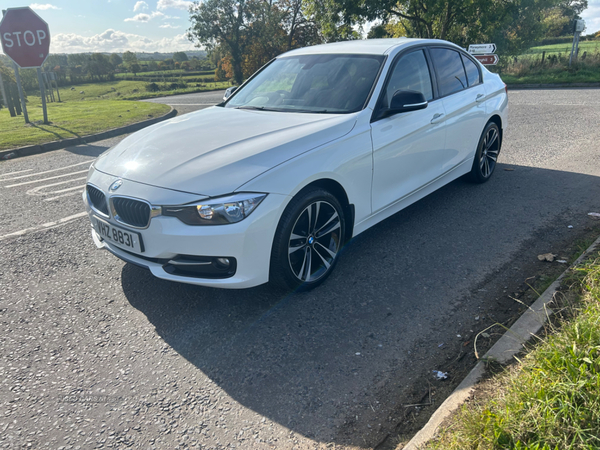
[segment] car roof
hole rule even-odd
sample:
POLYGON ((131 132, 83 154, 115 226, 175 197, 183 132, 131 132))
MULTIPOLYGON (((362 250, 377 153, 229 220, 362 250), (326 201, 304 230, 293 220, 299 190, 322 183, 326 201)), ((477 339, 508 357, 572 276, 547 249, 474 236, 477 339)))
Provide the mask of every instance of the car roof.
POLYGON ((363 54, 384 55, 388 54, 393 50, 399 47, 406 47, 418 44, 449 44, 455 46, 448 41, 429 39, 401 38, 390 38, 386 39, 377 39, 355 40, 338 42, 307 47, 290 51, 280 56, 283 57, 300 55, 319 54, 363 54))

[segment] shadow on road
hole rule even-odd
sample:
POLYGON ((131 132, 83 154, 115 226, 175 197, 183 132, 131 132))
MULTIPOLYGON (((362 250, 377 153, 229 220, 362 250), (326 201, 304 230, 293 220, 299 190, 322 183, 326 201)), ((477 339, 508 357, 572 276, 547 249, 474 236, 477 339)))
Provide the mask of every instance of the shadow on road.
MULTIPOLYGON (((494 308, 511 300, 488 297, 496 292, 481 293, 477 288, 485 281, 490 282, 505 265, 521 267, 536 259, 537 252, 549 252, 553 243, 576 237, 574 233, 585 227, 590 199, 600 198, 599 178, 586 175, 527 167, 499 165, 493 180, 483 185, 471 185, 459 179, 359 236, 346 249, 334 274, 324 285, 309 293, 288 295, 265 286, 243 291, 219 290, 167 282, 155 278, 147 271, 127 264, 122 271, 122 288, 131 305, 145 314, 163 340, 216 383, 237 402, 298 433, 315 440, 371 448, 396 424, 388 418, 396 413, 415 380, 430 379, 435 361, 453 359, 462 346, 455 336, 461 329, 487 326, 485 320, 475 321, 482 308, 494 308), (521 254, 526 241, 531 254, 521 254)), ((515 273, 524 279, 529 274, 515 273)))

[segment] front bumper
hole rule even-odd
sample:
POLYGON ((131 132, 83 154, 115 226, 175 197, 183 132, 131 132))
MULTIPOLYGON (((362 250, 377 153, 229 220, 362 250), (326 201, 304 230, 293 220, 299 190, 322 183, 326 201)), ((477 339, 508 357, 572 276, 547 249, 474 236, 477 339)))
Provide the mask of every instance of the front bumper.
MULTIPOLYGON (((152 218, 148 227, 144 229, 129 228, 111 217, 102 217, 90 206, 84 191, 84 201, 88 215, 98 217, 114 226, 130 230, 142 236, 144 251, 138 254, 123 249, 109 241, 104 239, 92 228, 92 237, 97 247, 109 251, 124 261, 149 269, 158 278, 190 284, 224 288, 247 288, 266 283, 268 279, 272 243, 279 219, 287 201, 287 196, 276 194, 269 194, 249 217, 236 224, 208 226, 189 226, 174 217, 160 216, 152 218), (195 276, 184 276, 168 272, 169 268, 165 262, 183 255, 188 256, 222 258, 234 258, 236 266, 234 275, 225 278, 203 278, 195 276)), ((147 201, 154 205, 175 205, 188 203, 200 200, 201 196, 154 187, 125 180, 118 193, 147 201)), ((116 178, 96 171, 90 175, 88 181, 108 195, 108 187, 116 178)))

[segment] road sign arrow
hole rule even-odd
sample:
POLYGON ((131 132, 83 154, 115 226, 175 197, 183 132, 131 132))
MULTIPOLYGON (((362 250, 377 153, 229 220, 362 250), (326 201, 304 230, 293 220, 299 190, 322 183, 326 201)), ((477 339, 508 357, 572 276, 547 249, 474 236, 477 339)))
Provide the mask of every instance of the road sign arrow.
POLYGON ((490 43, 488 44, 479 44, 469 45, 468 51, 472 54, 484 54, 495 53, 497 49, 497 48, 496 44, 490 43))
POLYGON ((484 65, 495 65, 498 63, 499 59, 498 55, 494 54, 474 54, 473 57, 474 57, 484 65))

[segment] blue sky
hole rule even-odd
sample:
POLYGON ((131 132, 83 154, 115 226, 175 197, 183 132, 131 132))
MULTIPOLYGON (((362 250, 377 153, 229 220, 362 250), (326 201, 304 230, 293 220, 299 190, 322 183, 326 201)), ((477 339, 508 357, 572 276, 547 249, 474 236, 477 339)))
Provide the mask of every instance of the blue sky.
POLYGON ((2 8, 29 6, 43 19, 48 23, 51 34, 51 53, 98 52, 120 52, 127 51, 167 52, 196 49, 185 35, 190 25, 188 8, 193 2, 185 0, 59 0, 41 1, 37 3, 15 0, 2 0, 2 8))
MULTIPOLYGON (((166 52, 195 49, 194 45, 186 39, 186 31, 190 26, 188 9, 192 2, 187 0, 50 0, 41 0, 37 3, 15 0, 2 0, 3 7, 31 6, 49 25, 51 33, 51 53, 93 52, 153 51, 166 52)), ((582 14, 587 26, 586 33, 592 33, 600 30, 600 0, 589 0, 589 8, 582 14)))

